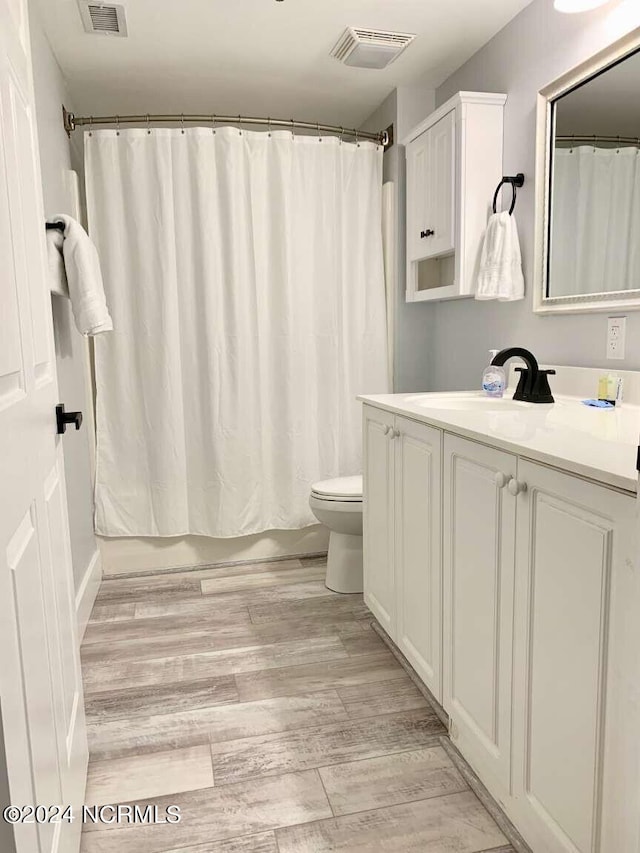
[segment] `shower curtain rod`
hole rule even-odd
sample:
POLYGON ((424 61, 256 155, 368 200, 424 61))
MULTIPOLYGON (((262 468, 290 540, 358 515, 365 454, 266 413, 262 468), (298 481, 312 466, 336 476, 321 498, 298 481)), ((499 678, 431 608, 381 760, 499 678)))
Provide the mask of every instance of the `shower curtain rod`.
POLYGON ((267 117, 258 117, 218 115, 213 114, 205 115, 184 114, 172 115, 145 114, 141 115, 88 116, 80 117, 69 111, 62 105, 64 127, 68 137, 77 127, 99 125, 141 124, 148 126, 151 122, 190 123, 196 122, 210 124, 214 126, 220 123, 230 123, 242 125, 261 125, 270 128, 306 129, 318 132, 332 133, 360 140, 374 141, 387 149, 393 145, 393 125, 378 133, 368 132, 331 125, 294 120, 274 119, 267 117))
POLYGON ((614 136, 582 135, 564 135, 556 137, 556 141, 565 142, 586 142, 590 143, 601 142, 607 142, 620 144, 640 146, 640 137, 614 136))

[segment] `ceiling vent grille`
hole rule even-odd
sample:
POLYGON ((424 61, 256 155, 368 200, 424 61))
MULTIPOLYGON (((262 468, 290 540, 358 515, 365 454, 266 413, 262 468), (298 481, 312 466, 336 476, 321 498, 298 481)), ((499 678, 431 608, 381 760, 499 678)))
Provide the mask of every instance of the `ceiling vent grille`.
POLYGON ((124 5, 96 2, 86 2, 86 0, 79 0, 79 7, 85 31, 92 34, 96 34, 123 37, 127 35, 127 30, 124 5))
POLYGON ((329 54, 349 66, 368 68, 384 68, 397 58, 408 45, 417 37, 413 34, 374 30, 368 28, 348 27, 341 36, 329 54))

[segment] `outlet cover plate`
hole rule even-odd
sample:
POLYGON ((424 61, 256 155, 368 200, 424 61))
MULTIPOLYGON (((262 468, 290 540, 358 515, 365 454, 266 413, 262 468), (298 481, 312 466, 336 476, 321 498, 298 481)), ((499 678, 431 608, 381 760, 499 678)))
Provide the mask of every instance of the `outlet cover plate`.
POLYGON ((625 355, 626 316, 608 317, 607 330, 607 359, 624 359, 625 355))

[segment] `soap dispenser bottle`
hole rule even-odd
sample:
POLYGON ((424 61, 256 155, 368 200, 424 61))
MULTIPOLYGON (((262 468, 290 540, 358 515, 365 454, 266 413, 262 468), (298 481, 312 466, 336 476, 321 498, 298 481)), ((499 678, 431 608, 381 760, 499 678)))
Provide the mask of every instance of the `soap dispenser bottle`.
POLYGON ((482 378, 482 390, 487 397, 500 398, 503 396, 506 386, 506 375, 503 367, 492 364, 493 359, 499 351, 498 349, 491 349, 489 363, 484 370, 482 378))

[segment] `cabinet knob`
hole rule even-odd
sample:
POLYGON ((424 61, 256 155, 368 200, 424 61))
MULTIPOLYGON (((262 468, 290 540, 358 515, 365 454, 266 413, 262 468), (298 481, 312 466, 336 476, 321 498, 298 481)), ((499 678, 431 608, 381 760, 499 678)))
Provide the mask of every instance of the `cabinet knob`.
POLYGON ((507 487, 510 494, 516 496, 527 491, 527 484, 523 482, 520 482, 515 479, 511 479, 509 482, 507 487))
POLYGON ((385 425, 383 429, 383 433, 385 436, 389 434, 389 433, 392 429, 390 425, 385 425))
POLYGON ((424 238, 435 235, 435 231, 432 229, 425 229, 427 230, 422 230, 420 233, 420 238, 424 238))
POLYGON ((390 439, 394 439, 400 436, 400 431, 397 429, 390 428, 390 430, 389 435, 390 439))
POLYGON ((495 475, 495 483, 497 488, 501 489, 505 487, 512 479, 511 477, 502 472, 497 472, 495 475))

